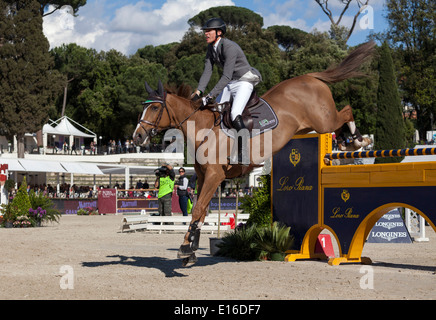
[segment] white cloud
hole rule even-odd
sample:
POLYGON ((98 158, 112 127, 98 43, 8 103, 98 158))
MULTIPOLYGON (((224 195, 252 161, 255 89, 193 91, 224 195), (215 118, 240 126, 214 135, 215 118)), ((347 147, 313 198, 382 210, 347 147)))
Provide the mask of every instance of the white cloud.
POLYGON ((66 12, 60 11, 44 17, 44 32, 50 43, 52 48, 64 44, 75 43, 81 46, 107 51, 111 49, 117 50, 125 54, 133 54, 137 49, 149 44, 156 45, 180 41, 190 26, 186 22, 198 13, 211 7, 230 5, 236 5, 230 0, 213 0, 206 2, 202 0, 167 0, 159 9, 152 9, 151 4, 144 1, 139 1, 133 4, 127 4, 115 10, 111 18, 106 11, 106 1, 98 1, 87 4, 79 10, 79 16, 74 18, 66 12))
MULTIPOLYGON (((157 45, 180 41, 189 28, 187 21, 198 13, 211 7, 230 5, 248 6, 241 0, 163 0, 160 6, 150 0, 132 0, 128 1, 100 0, 88 0, 87 4, 79 9, 78 16, 73 18, 65 9, 44 17, 44 32, 48 39, 52 48, 64 44, 73 43, 100 51, 114 49, 126 54, 133 54, 139 48, 149 45, 157 45)), ((258 1, 254 1, 252 5, 261 9, 255 11, 264 17, 264 27, 275 25, 287 25, 309 32, 315 29, 319 31, 328 31, 330 27, 330 21, 314 0, 272 0, 268 6, 258 1)), ((375 16, 374 22, 375 28, 380 29, 384 27, 385 23, 382 15, 384 0, 370 0, 375 16)), ((340 25, 351 26, 352 17, 356 12, 356 8, 350 7, 340 25)), ((370 30, 361 30, 358 23, 352 37, 360 41, 370 30)), ((337 7, 333 14, 338 14, 337 7)))

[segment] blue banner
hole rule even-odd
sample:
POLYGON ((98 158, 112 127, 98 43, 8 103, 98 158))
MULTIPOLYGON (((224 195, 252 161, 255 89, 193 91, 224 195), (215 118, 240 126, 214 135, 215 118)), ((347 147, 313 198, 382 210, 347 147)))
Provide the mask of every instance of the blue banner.
POLYGON ((400 212, 397 208, 387 213, 380 218, 376 223, 370 232, 367 241, 369 243, 412 243, 410 235, 405 225, 400 212))

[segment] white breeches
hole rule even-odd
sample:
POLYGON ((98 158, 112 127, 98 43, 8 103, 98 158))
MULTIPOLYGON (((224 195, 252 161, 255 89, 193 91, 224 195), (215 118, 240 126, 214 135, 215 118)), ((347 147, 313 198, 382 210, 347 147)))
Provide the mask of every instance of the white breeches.
POLYGON ((231 113, 231 117, 232 121, 239 115, 241 115, 253 91, 254 86, 251 82, 236 80, 232 80, 224 89, 221 94, 217 97, 216 101, 219 103, 223 103, 229 101, 233 96, 233 101, 231 113))

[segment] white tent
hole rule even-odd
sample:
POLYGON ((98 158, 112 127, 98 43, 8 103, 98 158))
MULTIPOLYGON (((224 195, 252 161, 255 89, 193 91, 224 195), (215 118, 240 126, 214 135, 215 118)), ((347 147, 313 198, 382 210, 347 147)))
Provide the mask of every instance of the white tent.
POLYGON ((59 124, 54 128, 57 132, 60 132, 57 134, 72 136, 91 138, 96 138, 96 134, 82 126, 65 116, 58 120, 59 121, 60 120, 59 124), (90 133, 86 133, 81 131, 74 126, 72 125, 71 121, 72 121, 83 128, 84 129, 90 133))
POLYGON ((48 135, 59 136, 69 136, 69 146, 73 145, 74 137, 87 138, 93 138, 95 144, 97 141, 97 135, 93 132, 71 119, 66 116, 64 116, 56 121, 50 120, 52 124, 45 124, 42 129, 43 137, 43 144, 45 149, 48 144, 48 135), (80 127, 83 131, 77 128, 76 126, 80 127))

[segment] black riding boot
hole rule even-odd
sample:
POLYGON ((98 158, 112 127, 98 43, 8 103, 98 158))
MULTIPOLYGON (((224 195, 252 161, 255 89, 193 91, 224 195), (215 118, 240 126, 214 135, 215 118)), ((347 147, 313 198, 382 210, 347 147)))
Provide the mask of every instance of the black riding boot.
POLYGON ((238 115, 232 122, 233 128, 237 130, 238 132, 238 152, 237 159, 231 158, 231 163, 236 163, 246 165, 250 164, 249 163, 249 155, 247 154, 246 159, 243 158, 246 158, 242 156, 246 153, 246 149, 248 145, 248 132, 243 132, 247 134, 241 134, 241 130, 246 129, 242 119, 242 116, 238 115), (242 161, 246 160, 246 162, 242 161), (245 148, 242 147, 244 146, 245 148))

